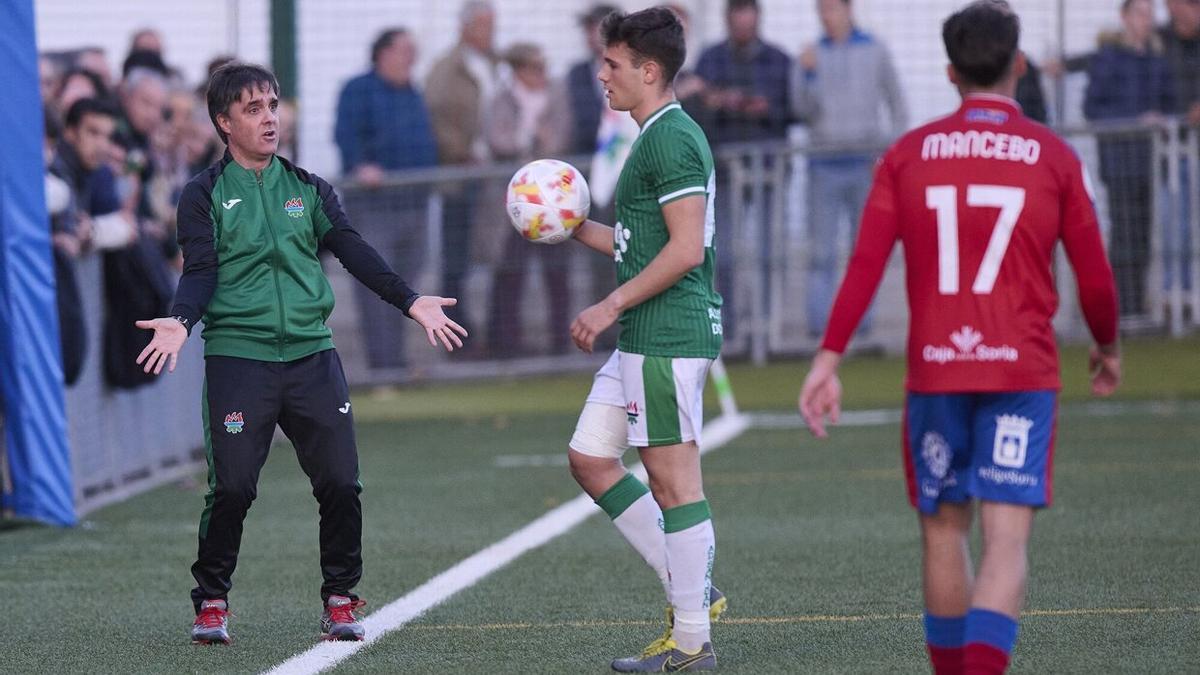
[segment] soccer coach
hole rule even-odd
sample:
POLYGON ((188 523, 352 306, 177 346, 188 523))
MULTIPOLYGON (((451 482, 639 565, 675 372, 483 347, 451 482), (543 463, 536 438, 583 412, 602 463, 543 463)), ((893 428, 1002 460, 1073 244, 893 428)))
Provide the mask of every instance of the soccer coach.
POLYGON ((183 191, 178 210, 178 238, 184 254, 184 268, 170 317, 136 322, 155 335, 136 361, 148 371, 174 370, 177 355, 195 323, 203 318, 206 366, 203 403, 209 490, 200 522, 198 558, 191 569, 197 584, 191 593, 196 615, 191 638, 198 643, 229 643, 227 598, 236 564, 245 518, 277 424, 292 442, 319 504, 324 638, 362 640, 364 630, 353 612, 363 603, 351 592, 361 577, 361 510, 358 460, 347 384, 326 320, 334 306, 334 295, 317 257, 318 243, 332 252, 353 276, 423 327, 431 344, 453 351, 467 331, 442 313, 456 299, 417 295, 351 227, 330 184, 275 154, 278 146, 278 84, 272 72, 260 66, 234 62, 214 72, 208 84, 207 100, 210 117, 228 149, 221 160, 190 180, 183 191))

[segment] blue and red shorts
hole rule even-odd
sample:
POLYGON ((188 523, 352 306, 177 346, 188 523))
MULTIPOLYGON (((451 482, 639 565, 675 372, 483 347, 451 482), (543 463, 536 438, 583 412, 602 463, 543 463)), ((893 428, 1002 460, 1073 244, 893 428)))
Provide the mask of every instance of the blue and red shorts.
POLYGON ((1052 465, 1057 413, 1057 392, 1049 390, 989 393, 935 394, 907 393, 903 432, 905 467, 909 499, 913 506, 923 513, 935 513, 940 502, 960 503, 975 499, 1039 507, 1049 506, 1052 500, 1052 465))

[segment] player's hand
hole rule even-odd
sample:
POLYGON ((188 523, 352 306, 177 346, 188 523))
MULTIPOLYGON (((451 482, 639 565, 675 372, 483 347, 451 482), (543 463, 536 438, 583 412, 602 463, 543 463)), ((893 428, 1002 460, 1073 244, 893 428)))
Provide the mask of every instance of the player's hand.
POLYGON ((803 383, 799 398, 799 410, 812 434, 820 439, 829 436, 824 423, 827 415, 830 422, 835 424, 839 421, 842 389, 837 373, 837 368, 841 356, 834 352, 822 349, 814 358, 813 364, 803 383))
POLYGON ((591 353, 597 336, 615 323, 619 316, 619 311, 614 302, 607 298, 589 307, 579 314, 572 324, 570 330, 572 339, 577 347, 586 353, 591 353))
POLYGON ((424 328, 431 346, 437 347, 439 339, 449 353, 463 346, 462 337, 467 337, 468 333, 463 327, 444 315, 443 307, 449 307, 457 304, 457 299, 434 296, 421 296, 409 307, 409 316, 424 328))
POLYGON ((1091 393, 1096 396, 1107 397, 1115 392, 1120 382, 1121 376, 1121 357, 1115 347, 1109 348, 1102 348, 1094 344, 1090 349, 1088 365, 1091 376, 1091 393))
POLYGON ((135 360, 138 365, 145 365, 143 369, 146 374, 152 372, 156 375, 160 374, 165 363, 169 372, 173 372, 176 366, 177 356, 188 336, 187 330, 182 323, 173 318, 158 318, 151 320, 143 320, 135 322, 136 327, 154 331, 154 335, 150 342, 135 360))

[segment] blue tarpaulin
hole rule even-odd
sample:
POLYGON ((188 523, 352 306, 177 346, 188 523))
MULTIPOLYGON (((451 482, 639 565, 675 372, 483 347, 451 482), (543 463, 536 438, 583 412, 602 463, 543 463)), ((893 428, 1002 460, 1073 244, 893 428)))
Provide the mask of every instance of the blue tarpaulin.
POLYGON ((32 0, 0 0, 0 128, 4 134, 0 149, 0 397, 4 402, 6 453, 12 492, 3 495, 3 505, 19 516, 65 526, 76 524, 67 436, 53 263, 44 197, 43 121, 39 86, 32 0))

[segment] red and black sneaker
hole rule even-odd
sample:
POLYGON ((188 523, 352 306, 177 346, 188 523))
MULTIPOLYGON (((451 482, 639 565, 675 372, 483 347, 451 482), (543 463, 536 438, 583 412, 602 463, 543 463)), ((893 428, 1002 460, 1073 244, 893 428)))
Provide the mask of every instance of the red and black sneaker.
POLYGON ((231 640, 228 630, 228 614, 226 601, 219 599, 210 599, 202 602, 200 611, 197 615, 193 625, 191 635, 193 644, 229 644, 231 640))
POLYGON ((366 601, 338 595, 328 597, 321 620, 322 639, 344 641, 359 641, 364 639, 365 630, 362 624, 353 612, 364 606, 366 601))

